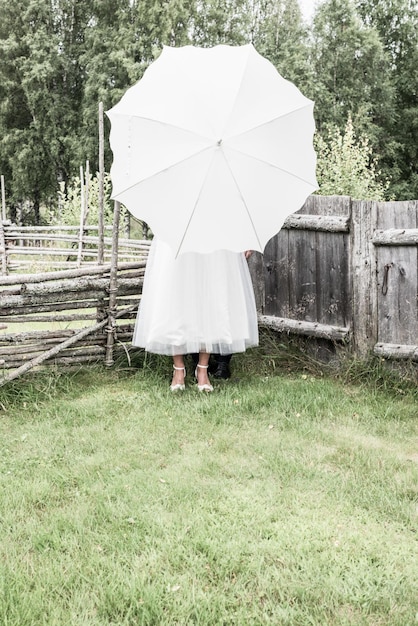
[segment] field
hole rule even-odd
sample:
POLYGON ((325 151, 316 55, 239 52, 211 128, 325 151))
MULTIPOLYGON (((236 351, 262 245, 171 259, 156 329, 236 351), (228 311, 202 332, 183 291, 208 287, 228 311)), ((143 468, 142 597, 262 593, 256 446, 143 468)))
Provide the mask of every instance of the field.
POLYGON ((91 369, 70 374, 58 371, 30 376, 0 390, 0 490, 0 624, 7 626, 267 625, 284 626, 412 626, 418 623, 418 431, 416 386, 366 370, 346 377, 332 377, 312 367, 296 369, 250 356, 234 357, 235 375, 231 381, 217 384, 212 395, 198 394, 190 375, 185 393, 174 395, 167 390, 171 364, 163 359, 141 362, 139 369, 106 371, 91 369))

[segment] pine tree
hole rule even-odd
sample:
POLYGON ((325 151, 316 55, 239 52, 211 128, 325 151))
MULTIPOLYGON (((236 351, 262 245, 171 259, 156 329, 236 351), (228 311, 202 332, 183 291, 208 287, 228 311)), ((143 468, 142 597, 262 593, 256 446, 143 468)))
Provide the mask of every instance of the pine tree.
POLYGON ((23 0, 18 4, 0 0, 0 9, 2 16, 0 35, 0 50, 4 61, 0 66, 0 80, 3 104, 0 116, 1 146, 1 164, 6 176, 11 202, 21 205, 30 198, 32 213, 28 218, 37 223, 40 219, 40 204, 48 201, 57 188, 57 180, 64 180, 69 176, 72 167, 70 154, 73 147, 74 129, 77 124, 82 91, 81 78, 77 61, 79 44, 82 39, 83 19, 88 20, 86 9, 88 3, 83 3, 82 13, 75 0, 23 0))
POLYGON ((314 19, 313 34, 312 61, 317 79, 314 87, 315 99, 318 103, 318 119, 319 127, 331 123, 342 129, 350 113, 356 127, 372 136, 378 132, 377 128, 386 117, 391 115, 393 108, 393 92, 388 77, 389 60, 384 50, 378 33, 373 27, 365 26, 357 14, 352 0, 326 0, 319 7, 314 19))
POLYGON ((377 30, 390 61, 388 73, 395 92, 393 114, 390 118, 382 120, 385 135, 394 138, 383 154, 383 162, 392 173, 391 193, 398 199, 418 198, 418 36, 418 0, 391 0, 387 2, 381 2, 377 0, 357 0, 358 10, 364 22, 377 30))

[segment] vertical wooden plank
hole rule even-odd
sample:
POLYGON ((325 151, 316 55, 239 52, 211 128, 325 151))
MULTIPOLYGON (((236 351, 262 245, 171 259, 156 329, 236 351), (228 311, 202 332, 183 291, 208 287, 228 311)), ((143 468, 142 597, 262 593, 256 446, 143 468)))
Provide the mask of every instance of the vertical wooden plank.
MULTIPOLYGON (((418 282, 417 245, 405 246, 386 245, 377 247, 378 290, 377 294, 378 308, 378 342, 405 345, 416 345, 418 341, 418 282)), ((418 224, 418 202, 397 202, 395 203, 382 203, 378 205, 377 223, 379 230, 416 228, 418 224)))
POLYGON ((316 243, 317 253, 316 260, 317 288, 316 292, 317 308, 317 314, 316 318, 319 323, 345 327, 351 326, 351 311, 349 253, 349 235, 345 233, 335 233, 317 232, 316 237, 316 243))
POLYGON ((83 239, 84 220, 85 204, 84 178, 84 173, 83 168, 84 167, 80 166, 80 212, 79 233, 78 248, 77 263, 77 267, 81 266, 82 259, 83 239))
POLYGON ((352 304, 352 319, 353 347, 358 356, 362 357, 371 352, 377 341, 377 278, 375 248, 372 242, 373 233, 376 227, 376 203, 363 201, 353 201, 350 226, 351 260, 352 304))
POLYGON ((266 244, 263 256, 263 268, 264 266, 263 276, 265 292, 264 303, 264 313, 270 315, 274 315, 276 310, 277 282, 277 266, 276 262, 277 254, 277 235, 266 244))
POLYGON ((263 255, 259 252, 255 251, 248 260, 248 264, 253 286, 257 312, 264 314, 265 308, 265 288, 264 271, 265 273, 263 255))
POLYGON ((120 203, 115 200, 114 207, 112 238, 112 245, 111 262, 109 286, 109 304, 108 317, 106 329, 107 335, 106 347, 105 366, 112 366, 114 362, 113 350, 115 341, 116 325, 117 301, 118 281, 117 277, 118 263, 119 230, 120 226, 120 203))
POLYGON ((272 238, 268 243, 265 249, 264 256, 264 282, 265 286, 264 313, 267 315, 274 315, 280 317, 286 317, 288 309, 289 297, 288 274, 289 276, 288 265, 289 261, 288 246, 288 231, 282 230, 279 234, 272 238))
MULTIPOLYGON (((316 320, 320 323, 346 327, 351 325, 351 298, 349 297, 350 285, 349 246, 349 235, 345 233, 338 233, 317 232, 316 237, 316 260, 317 286, 316 297, 317 307, 316 320)), ((311 196, 309 208, 312 214, 327 216, 341 216, 349 218, 351 214, 351 198, 347 196, 311 196)))
POLYGON ((289 314, 287 317, 298 320, 303 320, 312 322, 316 321, 317 306, 316 299, 317 280, 316 267, 316 233, 308 230, 290 230, 288 235, 289 239, 289 314))
POLYGON ((83 230, 85 226, 86 226, 89 214, 90 206, 89 192, 90 182, 90 167, 89 160, 86 160, 85 177, 85 198, 84 207, 85 205, 83 224, 83 230))
POLYGON ((276 237, 277 244, 276 249, 276 256, 275 260, 276 264, 276 289, 275 316, 286 318, 290 315, 290 287, 291 276, 290 267, 291 259, 289 253, 289 231, 283 228, 276 237))

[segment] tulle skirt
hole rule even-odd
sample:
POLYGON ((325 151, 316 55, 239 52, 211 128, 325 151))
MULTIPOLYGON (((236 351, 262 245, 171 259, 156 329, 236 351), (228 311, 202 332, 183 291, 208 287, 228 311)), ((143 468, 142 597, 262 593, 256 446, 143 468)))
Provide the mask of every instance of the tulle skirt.
POLYGON ((167 244, 155 238, 152 243, 147 263, 142 295, 135 326, 132 344, 153 353, 171 355, 194 353, 204 351, 209 353, 228 354, 245 351, 249 347, 258 345, 258 333, 257 316, 251 278, 244 254, 223 250, 208 254, 186 253, 175 259, 171 249, 167 244))

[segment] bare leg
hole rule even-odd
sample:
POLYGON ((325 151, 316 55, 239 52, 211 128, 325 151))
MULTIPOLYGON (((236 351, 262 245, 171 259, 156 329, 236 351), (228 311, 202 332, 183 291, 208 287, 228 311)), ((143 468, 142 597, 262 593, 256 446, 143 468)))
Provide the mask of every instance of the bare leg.
POLYGON ((199 388, 199 391, 212 391, 213 389, 210 383, 208 375, 208 366, 210 354, 205 352, 199 352, 199 362, 196 369, 196 376, 199 388))
POLYGON ((184 383, 185 376, 184 359, 183 355, 174 355, 173 358, 173 364, 175 369, 173 371, 173 376, 171 386, 179 385, 183 385, 184 383))

